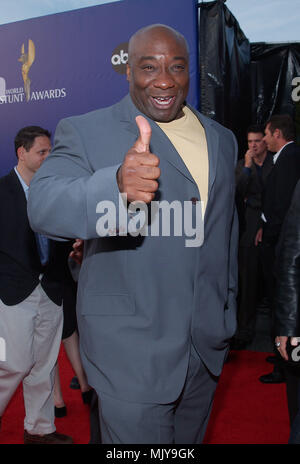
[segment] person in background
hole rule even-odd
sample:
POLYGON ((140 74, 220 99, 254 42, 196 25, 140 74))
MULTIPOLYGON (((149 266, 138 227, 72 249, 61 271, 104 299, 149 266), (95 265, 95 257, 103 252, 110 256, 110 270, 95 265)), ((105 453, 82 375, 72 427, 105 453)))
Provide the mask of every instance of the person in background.
MULTIPOLYGON (((276 281, 274 272, 275 254, 282 226, 287 212, 289 208, 295 187, 300 177, 300 148, 295 142, 295 126, 292 118, 288 115, 274 115, 266 122, 264 140, 269 150, 274 153, 273 161, 275 165, 268 177, 263 194, 262 221, 262 228, 257 232, 256 243, 261 242, 261 248, 264 280, 266 289, 266 293, 271 311, 272 317, 271 335, 274 340, 275 335, 274 330, 274 298, 276 287, 276 281)), ((282 363, 277 351, 275 349, 274 368, 272 372, 261 376, 259 379, 262 383, 280 383, 285 381, 284 372, 282 368, 282 363)))
MULTIPOLYGON (((100 429, 99 416, 98 397, 96 391, 92 389, 88 391, 88 401, 90 409, 90 437, 89 444, 101 444, 101 433, 100 429)), ((84 247, 83 240, 77 238, 73 243, 71 252, 69 256, 70 257, 69 264, 73 280, 78 283, 80 268, 82 264, 83 256, 83 251, 84 247)), ((77 377, 73 377, 70 384, 70 388, 77 389, 82 389, 83 383, 79 381, 77 377)))
POLYGON ((239 159, 236 170, 236 200, 238 208, 240 229, 239 242, 239 256, 238 260, 239 276, 238 309, 237 315, 238 323, 238 329, 231 343, 231 349, 244 349, 252 342, 255 332, 255 327, 257 306, 262 290, 263 283, 262 276, 260 251, 259 247, 255 244, 255 238, 261 224, 262 202, 262 192, 268 176, 273 166, 273 159, 272 154, 268 152, 266 144, 264 140, 264 126, 260 125, 251 125, 247 130, 247 135, 248 149, 243 159, 239 159))
POLYGON ((284 368, 286 379, 287 397, 291 428, 289 440, 289 444, 300 444, 300 347, 299 343, 300 339, 300 180, 296 186, 291 205, 285 219, 280 236, 276 258, 275 271, 277 282, 274 305, 275 315, 275 332, 277 335, 275 341, 276 348, 284 360, 284 368))
MULTIPOLYGON (((79 341, 77 325, 76 308, 76 302, 77 284, 71 274, 69 266, 72 268, 72 256, 74 255, 73 240, 67 249, 65 274, 65 278, 63 284, 63 308, 64 320, 62 336, 62 343, 68 359, 76 375, 84 404, 90 404, 92 396, 92 390, 88 383, 86 375, 82 365, 79 348, 79 341)), ((67 408, 63 396, 60 384, 59 365, 58 361, 56 368, 55 376, 54 393, 55 415, 58 419, 67 415, 67 408)))
POLYGON ((63 245, 50 240, 44 236, 33 232, 29 224, 27 213, 27 201, 29 186, 33 177, 49 154, 51 149, 50 132, 38 126, 28 126, 21 129, 15 137, 15 148, 17 159, 17 165, 10 173, 0 179, 0 196, 1 200, 0 217, 1 232, 0 237, 0 337, 5 341, 6 351, 6 358, 0 361, 0 416, 3 416, 5 409, 20 383, 22 381, 25 409, 24 444, 72 444, 72 438, 57 432, 54 422, 53 391, 55 367, 60 345, 63 323, 62 300, 62 277, 63 255, 60 249, 63 245))

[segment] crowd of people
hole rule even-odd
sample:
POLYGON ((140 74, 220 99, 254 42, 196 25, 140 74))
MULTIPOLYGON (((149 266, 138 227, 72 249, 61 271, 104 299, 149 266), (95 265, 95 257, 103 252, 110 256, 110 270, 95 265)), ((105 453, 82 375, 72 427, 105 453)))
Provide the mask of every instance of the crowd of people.
MULTIPOLYGON (((258 303, 264 296, 270 315, 270 338, 274 343, 274 356, 268 356, 267 361, 273 363, 273 371, 258 378, 264 384, 286 383, 290 420, 292 425, 298 415, 300 370, 296 360, 292 362, 286 351, 286 336, 293 336, 293 345, 297 346, 296 336, 300 334, 299 319, 299 255, 297 255, 297 243, 300 239, 299 232, 294 231, 293 239, 287 235, 285 221, 292 221, 295 229, 300 226, 295 223, 299 217, 295 212, 295 204, 300 186, 300 147, 295 143, 296 139, 295 125, 290 115, 273 115, 264 126, 250 126, 247 131, 248 149, 243 159, 239 161, 236 170, 236 201, 240 219, 239 262, 238 328, 231 344, 232 349, 244 349, 254 340, 258 303)), ((298 418, 298 439, 294 430, 293 440, 299 443, 300 431, 298 418)))
POLYGON ((111 107, 62 120, 57 127, 51 157, 51 133, 37 126, 27 126, 20 130, 15 139, 17 166, 0 180, 1 203, 0 270, 0 337, 6 342, 6 358, 0 360, 0 419, 17 387, 22 381, 25 407, 24 444, 71 444, 73 438, 56 432, 55 419, 68 413, 60 390, 58 356, 62 341, 76 374, 84 402, 91 404, 92 442, 107 444, 133 443, 192 444, 202 442, 210 415, 215 389, 230 348, 242 349, 254 338, 256 310, 262 288, 272 314, 271 336, 274 341, 274 372, 260 377, 263 383, 287 381, 292 427, 291 442, 299 442, 298 385, 297 367, 286 347, 296 347, 298 331, 299 233, 299 202, 293 195, 300 177, 300 149, 296 146, 292 119, 285 115, 272 116, 264 127, 252 126, 247 130, 248 150, 236 167, 238 148, 234 134, 213 120, 204 116, 186 103, 189 85, 189 55, 186 40, 181 34, 168 26, 157 24, 139 29, 129 40, 127 72, 129 95, 111 107), (203 224, 203 238, 196 246, 186 246, 186 235, 177 233, 149 236, 145 231, 157 214, 163 220, 163 210, 151 208, 160 201, 169 205, 190 203, 189 213, 195 222, 200 207, 203 224), (99 211, 104 212, 109 203, 115 207, 115 217, 107 216, 107 228, 98 228, 99 211), (132 231, 141 220, 140 211, 151 211, 149 223, 132 231), (127 223, 121 222, 121 204, 128 210, 127 223))

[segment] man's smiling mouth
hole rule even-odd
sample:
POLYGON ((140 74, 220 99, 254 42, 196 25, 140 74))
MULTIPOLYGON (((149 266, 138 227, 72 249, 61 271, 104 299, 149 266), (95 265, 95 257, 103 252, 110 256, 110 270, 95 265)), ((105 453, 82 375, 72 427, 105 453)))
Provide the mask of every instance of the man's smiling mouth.
POLYGON ((154 103, 156 107, 160 108, 164 108, 170 106, 171 106, 175 99, 175 96, 170 96, 168 97, 151 97, 151 98, 154 103))

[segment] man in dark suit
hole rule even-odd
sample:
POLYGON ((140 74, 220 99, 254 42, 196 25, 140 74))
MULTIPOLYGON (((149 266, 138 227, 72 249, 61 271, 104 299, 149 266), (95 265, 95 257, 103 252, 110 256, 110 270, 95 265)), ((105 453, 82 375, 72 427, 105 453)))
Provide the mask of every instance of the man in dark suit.
MULTIPOLYGON (((102 444, 115 443, 202 443, 219 374, 228 351, 228 342, 236 330, 237 240, 238 236, 234 197, 235 191, 234 173, 237 151, 236 140, 232 132, 194 110, 185 102, 189 86, 189 59, 187 42, 180 33, 165 25, 150 25, 136 32, 129 42, 127 74, 130 94, 113 106, 63 120, 58 125, 55 138, 55 148, 31 183, 28 205, 29 218, 34 229, 55 236, 79 238, 84 239, 84 253, 78 284, 77 311, 83 362, 89 383, 98 392, 102 444), (159 220, 168 220, 161 207, 175 204, 178 211, 187 206, 184 220, 196 223, 201 203, 203 207, 205 237, 192 243, 185 241, 189 231, 178 233, 172 225, 168 234, 152 229, 159 220), (133 229, 134 208, 140 206, 145 214, 150 208, 152 215, 140 232, 133 229), (119 213, 108 218, 108 229, 100 228, 105 208, 119 213), (129 203, 130 208, 123 221, 119 214, 129 203)), ((197 238, 203 223, 199 221, 195 228, 197 238)), ((176 225, 183 225, 182 215, 176 225)))
POLYGON ((276 346, 280 354, 284 360, 284 368, 286 379, 286 394, 291 427, 289 440, 289 444, 300 444, 300 348, 299 344, 300 340, 300 181, 298 181, 293 194, 291 205, 286 215, 279 239, 276 256, 276 262, 275 266, 277 282, 278 282, 275 297, 275 332, 277 335, 275 341, 276 346))
MULTIPOLYGON (((263 196, 262 221, 263 226, 259 231, 257 235, 256 241, 261 243, 263 265, 264 279, 266 286, 266 292, 271 310, 274 318, 274 299, 276 284, 274 268, 276 248, 284 219, 289 208, 295 187, 300 177, 300 148, 295 142, 295 127, 292 118, 288 115, 273 115, 266 124, 264 139, 269 150, 275 153, 273 158, 274 166, 267 180, 263 196)), ((283 381, 284 377, 279 357, 277 362, 275 357, 274 371, 269 374, 264 375, 260 377, 260 381, 264 383, 277 383, 283 381)), ((272 326, 272 338, 275 339, 274 328, 274 320, 272 326)))
POLYGON ((234 338, 231 344, 231 349, 243 349, 252 341, 255 329, 256 313, 259 293, 261 285, 261 267, 260 250, 255 243, 255 237, 261 225, 262 199, 262 192, 268 176, 273 166, 273 159, 272 154, 268 152, 266 144, 264 140, 264 126, 258 125, 251 125, 247 130, 247 135, 248 149, 243 159, 239 159, 236 170, 236 200, 238 208, 240 228, 239 243, 239 283, 238 306, 238 328, 234 338))
POLYGON ((0 196, 1 200, 0 215, 1 232, 0 237, 0 336, 5 344, 5 357, 0 362, 0 417, 4 412, 6 407, 21 381, 23 382, 23 390, 26 415, 24 423, 24 444, 59 444, 72 443, 71 437, 57 433, 54 424, 54 405, 52 396, 54 377, 54 370, 60 346, 63 323, 61 273, 67 258, 63 250, 63 244, 53 242, 31 230, 27 216, 27 200, 29 185, 33 176, 50 152, 51 148, 50 135, 48 131, 37 126, 29 126, 20 130, 15 139, 15 149, 18 160, 17 165, 10 173, 0 179, 0 196))

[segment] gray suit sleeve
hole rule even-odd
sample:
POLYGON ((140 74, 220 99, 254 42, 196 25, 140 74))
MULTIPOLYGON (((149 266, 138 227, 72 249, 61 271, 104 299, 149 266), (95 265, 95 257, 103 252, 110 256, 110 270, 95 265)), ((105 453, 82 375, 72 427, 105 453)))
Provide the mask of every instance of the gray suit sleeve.
POLYGON ((238 271, 237 273, 238 265, 237 257, 238 253, 238 237, 239 233, 238 228, 238 219, 236 210, 235 209, 232 225, 230 241, 230 250, 229 275, 228 298, 228 306, 233 305, 231 306, 236 306, 237 287, 238 281, 238 271))
MULTIPOLYGON (((87 153, 79 132, 70 120, 66 119, 59 123, 56 131, 54 149, 34 177, 30 185, 28 203, 28 215, 31 226, 34 230, 54 238, 80 238, 85 240, 98 237, 96 226, 99 215, 96 211, 98 202, 105 200, 118 206, 119 192, 115 175, 120 165, 108 167, 94 171, 90 165, 87 153)), ((99 156, 101 156, 100 150, 101 142, 94 145, 99 147, 99 156)))
MULTIPOLYGON (((229 249, 229 272, 228 295, 228 300, 227 304, 228 308, 232 310, 234 317, 236 312, 236 302, 238 283, 238 248, 239 232, 239 228, 238 217, 236 207, 234 201, 233 210, 233 215, 231 227, 231 231, 229 249)), ((236 166, 237 156, 237 142, 234 136, 235 158, 234 162, 236 166)))

